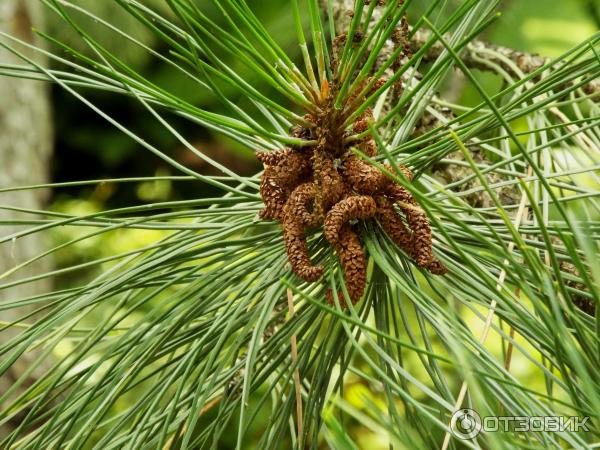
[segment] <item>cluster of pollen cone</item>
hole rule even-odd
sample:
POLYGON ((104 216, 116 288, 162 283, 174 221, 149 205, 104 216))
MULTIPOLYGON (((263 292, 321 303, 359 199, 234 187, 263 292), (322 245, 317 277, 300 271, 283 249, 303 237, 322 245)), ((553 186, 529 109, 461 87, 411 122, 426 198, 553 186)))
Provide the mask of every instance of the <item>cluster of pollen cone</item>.
MULTIPOLYGON (((357 229, 356 221, 376 219, 392 240, 419 266, 435 274, 445 274, 446 268, 432 254, 432 234, 428 219, 409 191, 352 151, 353 146, 372 158, 377 155, 377 147, 371 135, 347 145, 347 137, 367 132, 373 113, 369 108, 346 130, 342 125, 351 112, 345 108, 335 109, 333 105, 336 91, 332 85, 317 114, 304 116, 314 127, 293 127, 290 136, 316 142, 315 146, 297 146, 269 152, 256 152, 265 169, 261 178, 260 193, 265 206, 260 214, 261 218, 280 222, 289 261, 295 274, 306 282, 314 282, 322 278, 325 267, 312 264, 307 243, 307 233, 321 227, 325 237, 335 250, 344 271, 345 284, 351 301, 355 304, 361 297, 367 284, 366 273, 367 262, 357 229)), ((412 174, 405 166, 399 166, 407 180, 412 181, 412 174)), ((346 304, 342 290, 338 288, 340 305, 345 308, 346 304)), ((352 105, 356 97, 351 95, 345 102, 352 105)), ((382 80, 374 83, 372 91, 381 86, 382 80)), ((332 302, 332 294, 328 290, 327 299, 332 302)), ((385 168, 393 173, 391 166, 385 168)), ((363 85, 356 90, 362 92, 363 85)))

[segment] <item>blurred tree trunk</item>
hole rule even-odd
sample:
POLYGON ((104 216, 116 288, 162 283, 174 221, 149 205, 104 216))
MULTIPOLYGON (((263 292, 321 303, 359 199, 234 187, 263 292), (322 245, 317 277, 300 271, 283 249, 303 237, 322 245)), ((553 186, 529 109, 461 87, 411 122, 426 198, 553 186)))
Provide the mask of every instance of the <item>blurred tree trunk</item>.
MULTIPOLYGON (((53 142, 49 96, 49 85, 45 83, 2 77, 0 83, 0 188, 46 183, 49 176, 49 164, 53 142)), ((39 44, 31 30, 33 24, 40 26, 41 18, 41 3, 36 0, 0 0, 0 30, 28 43, 39 44)), ((4 273, 18 264, 43 252, 48 247, 44 241, 45 234, 41 233, 0 244, 0 273, 4 273)), ((39 190, 0 193, 0 205, 34 209, 43 209, 48 192, 39 190)), ((33 295, 49 289, 48 281, 38 281, 0 290, 0 304, 33 295)), ((0 392, 4 392, 28 366, 33 354, 23 358, 0 379, 0 392)), ((49 262, 42 261, 25 268, 9 278, 0 280, 0 284, 32 276, 49 270, 49 262)), ((0 209, 0 222, 37 217, 0 209)), ((15 320, 30 310, 24 308, 18 311, 10 310, 0 312, 0 320, 5 322, 15 320)), ((0 224, 0 236, 5 237, 27 228, 23 226, 0 224)), ((4 49, 0 49, 0 63, 22 64, 21 60, 4 49)), ((0 333, 0 345, 15 335, 16 331, 8 330, 0 333)), ((27 55, 40 61, 39 56, 26 49, 22 49, 27 55)), ((0 435, 7 431, 0 429, 0 435)))

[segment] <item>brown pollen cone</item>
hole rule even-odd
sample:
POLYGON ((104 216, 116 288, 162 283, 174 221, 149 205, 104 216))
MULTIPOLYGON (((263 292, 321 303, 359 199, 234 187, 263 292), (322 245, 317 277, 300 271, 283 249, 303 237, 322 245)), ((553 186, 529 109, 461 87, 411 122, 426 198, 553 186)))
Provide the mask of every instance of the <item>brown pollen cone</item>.
POLYGON ((433 258, 431 246, 432 244, 432 234, 427 217, 418 205, 408 190, 398 185, 391 185, 387 193, 398 205, 405 215, 408 223, 413 232, 414 246, 414 257, 417 263, 421 267, 426 267, 433 258))
POLYGON ((376 204, 372 197, 368 196, 360 196, 357 195, 348 197, 334 205, 327 214, 324 224, 324 233, 326 238, 332 245, 336 245, 341 237, 343 228, 349 221, 358 219, 363 220, 371 218, 376 214, 377 208, 376 204))
MULTIPOLYGON (((366 220, 376 217, 395 243, 420 266, 435 274, 446 273, 445 266, 432 255, 432 233, 427 216, 407 189, 395 183, 388 173, 393 173, 392 165, 373 166, 352 151, 353 145, 371 158, 377 155, 377 145, 369 129, 374 120, 372 109, 366 108, 349 128, 350 117, 354 117, 364 104, 365 97, 370 96, 386 82, 382 79, 369 79, 361 83, 344 99, 342 108, 337 108, 335 104, 339 90, 335 82, 325 83, 315 105, 315 112, 303 116, 308 126, 294 125, 290 130, 290 136, 317 144, 313 147, 299 145, 271 152, 257 152, 257 157, 265 166, 260 185, 260 194, 265 206, 259 215, 265 219, 276 219, 281 223, 287 256, 294 273, 307 282, 317 281, 323 275, 324 267, 314 265, 310 259, 306 229, 323 225, 323 232, 328 242, 334 247, 344 272, 345 283, 351 302, 356 303, 363 295, 366 285, 366 258, 357 233, 350 225, 356 220, 366 220), (396 209, 396 205, 403 212, 402 216, 396 209)), ((412 173, 405 166, 398 166, 408 181, 412 181, 412 173)), ((341 307, 347 307, 344 296, 340 295, 341 307)), ((332 304, 332 294, 328 291, 327 297, 332 304)), ((343 41, 339 38, 336 47, 343 41)))
POLYGON ((260 212, 260 217, 264 219, 272 219, 281 220, 284 206, 286 202, 290 190, 302 180, 306 178, 310 173, 310 159, 305 155, 293 149, 287 148, 281 150, 269 152, 256 152, 257 158, 265 165, 265 169, 261 178, 260 191, 261 198, 265 204, 265 208, 260 212))
POLYGON ((385 174, 381 172, 375 167, 362 160, 358 155, 350 154, 344 158, 343 167, 343 172, 344 180, 351 186, 353 190, 362 194, 371 195, 384 189, 391 181, 385 174))
POLYGON ((367 108, 361 115, 357 121, 353 125, 353 131, 358 134, 365 132, 369 129, 369 124, 373 119, 373 113, 371 109, 367 108))
POLYGON ((448 268, 440 261, 436 258, 434 257, 430 262, 425 268, 431 273, 435 275, 443 275, 447 273, 448 273, 448 268))
POLYGON ((276 182, 277 178, 274 173, 275 169, 271 166, 267 166, 265 169, 261 178, 260 187, 260 195, 265 206, 259 214, 262 219, 270 219, 281 220, 283 216, 283 210, 287 197, 287 192, 276 182))
POLYGON ((412 257, 414 250, 412 231, 408 230, 401 218, 394 208, 392 201, 382 195, 381 195, 376 198, 378 207, 377 218, 382 227, 394 242, 399 247, 406 253, 412 257))
POLYGON ((266 166, 273 166, 278 164, 287 157, 288 153, 289 153, 289 149, 282 149, 275 151, 257 151, 256 154, 257 159, 266 166))
POLYGON ((291 188, 298 184, 298 182, 306 178, 310 173, 310 160, 307 156, 292 149, 285 149, 285 156, 278 161, 273 167, 274 168, 273 175, 278 183, 285 188, 291 188))
MULTIPOLYGON (((409 182, 412 182, 413 178, 413 174, 412 171, 405 166, 400 164, 401 165, 397 165, 397 166, 400 171, 409 182)), ((386 169, 392 173, 394 173, 395 172, 393 168, 390 164, 385 164, 386 169)))
MULTIPOLYGON (((363 194, 370 195, 387 190, 393 182, 387 175, 355 154, 350 153, 344 158, 343 165, 343 176, 345 181, 357 192, 363 194)), ((405 177, 412 182, 413 175, 411 171, 403 165, 399 165, 398 167, 405 177)), ((390 172, 394 173, 393 167, 389 164, 382 165, 390 172)))
MULTIPOLYGON (((344 226, 340 232, 340 236, 335 247, 338 257, 343 268, 346 287, 351 301, 354 305, 362 296, 366 285, 366 271, 367 261, 357 233, 352 230, 349 226, 344 226)), ((343 292, 339 291, 338 296, 341 308, 347 307, 343 292)), ((326 295, 330 304, 335 305, 331 290, 329 290, 326 295)))
POLYGON ((284 210, 284 215, 289 215, 291 220, 295 218, 299 219, 302 224, 307 227, 314 227, 319 225, 320 221, 314 212, 314 206, 316 198, 314 183, 305 183, 300 185, 291 193, 284 210))
POLYGON ((290 214, 284 216, 283 223, 283 236, 289 261, 295 274, 307 282, 313 282, 320 278, 323 272, 323 267, 313 265, 310 259, 305 232, 305 227, 300 218, 290 214))
POLYGON ((317 199, 316 206, 316 212, 320 217, 324 218, 327 211, 335 204, 343 198, 347 190, 346 186, 336 168, 332 158, 327 156, 324 152, 317 149, 314 153, 312 161, 317 199))
POLYGON ((271 168, 269 175, 279 185, 283 188, 288 188, 297 185, 299 180, 307 177, 310 173, 310 159, 304 154, 289 148, 272 152, 257 152, 257 158, 267 167, 271 168))
POLYGON ((397 245, 416 261, 418 266, 426 269, 434 275, 442 275, 448 272, 442 262, 433 256, 432 245, 432 235, 428 220, 424 213, 418 206, 408 191, 394 184, 394 201, 400 201, 400 207, 406 216, 409 225, 412 231, 408 230, 401 218, 393 206, 393 201, 383 196, 377 196, 378 212, 378 219, 383 228, 397 245))

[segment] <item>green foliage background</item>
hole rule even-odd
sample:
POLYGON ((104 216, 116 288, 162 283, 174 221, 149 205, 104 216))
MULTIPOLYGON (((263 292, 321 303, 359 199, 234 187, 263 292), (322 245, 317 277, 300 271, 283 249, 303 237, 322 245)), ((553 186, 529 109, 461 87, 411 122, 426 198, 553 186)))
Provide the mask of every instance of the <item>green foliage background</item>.
MULTIPOLYGON (((50 211, 71 216, 100 214, 108 208, 215 197, 219 191, 202 184, 173 178, 175 171, 158 158, 151 156, 128 137, 98 119, 57 87, 54 91, 54 102, 57 112, 57 141, 53 181, 60 183, 78 180, 124 177, 150 177, 142 181, 61 187, 54 190, 50 211)), ((395 424, 382 415, 391 394, 379 385, 378 374, 371 373, 365 359, 381 357, 370 350, 355 357, 352 371, 346 376, 337 396, 323 411, 326 430, 320 445, 376 450, 389 448, 389 434, 399 433, 399 442, 423 439, 410 429, 393 431, 395 424)), ((503 16, 481 37, 487 41, 549 56, 558 56, 600 29, 590 12, 590 2, 574 0, 556 1, 508 1, 501 9, 503 16)), ((174 231, 153 223, 145 229, 121 228, 77 241, 92 231, 92 227, 57 227, 50 230, 56 246, 71 243, 54 255, 57 270, 106 258, 104 263, 91 265, 75 272, 57 273, 54 279, 56 289, 70 289, 110 271, 121 263, 110 259, 112 255, 131 252, 172 235, 174 231)), ((216 174, 197 159, 188 159, 176 138, 155 126, 151 116, 133 99, 117 99, 110 93, 93 93, 89 98, 130 129, 144 133, 144 137, 175 159, 207 175, 216 174)), ((102 27, 95 30, 92 23, 89 31, 148 78, 172 87, 172 92, 207 110, 225 113, 217 98, 205 94, 145 54, 113 43, 102 27)), ((251 151, 230 139, 176 118, 173 122, 192 143, 238 173, 251 176, 260 169, 251 151)), ((291 11, 287 2, 264 2, 259 0, 250 3, 269 30, 296 61, 301 61, 294 34, 290 32, 291 11)), ((401 310, 398 320, 407 327, 399 335, 434 354, 444 353, 448 345, 461 346, 463 337, 448 334, 446 342, 439 342, 440 334, 423 328, 423 318, 407 307, 401 310)), ((534 364, 526 356, 534 351, 529 340, 517 336, 519 351, 514 354, 511 373, 528 389, 541 392, 552 382, 539 366, 546 363, 537 356, 534 364)), ((439 360, 439 366, 424 364, 427 354, 397 350, 403 369, 419 380, 437 379, 437 374, 427 373, 433 367, 446 373, 445 381, 455 393, 465 375, 457 371, 452 361, 439 360)), ((256 418, 246 432, 242 448, 262 448, 263 430, 275 419, 265 405, 259 405, 265 390, 257 389, 249 399, 249 409, 256 418)), ((82 4, 104 17, 113 17, 117 28, 123 27, 153 48, 163 52, 162 43, 141 27, 124 19, 106 3, 81 0, 82 4)), ((471 308, 456 304, 456 310, 447 313, 460 315, 447 320, 460 322, 478 337, 488 305, 484 300, 471 308)), ((126 328, 169 301, 178 290, 170 287, 130 314, 118 327, 126 328)), ((97 307, 77 325, 83 329, 92 328, 110 316, 124 313, 112 304, 97 307)), ((142 382, 111 405, 111 414, 117 415, 125 411, 152 386, 142 382)), ((453 92, 456 103, 475 106, 482 101, 481 95, 469 82, 462 84, 460 93, 453 92)), ((235 412, 223 433, 218 448, 236 448, 239 415, 235 412)), ((68 357, 78 344, 77 335, 61 339, 52 349, 53 356, 59 359, 68 357)), ((50 23, 51 34, 83 51, 87 51, 64 25, 50 23)), ((444 299, 444 294, 415 274, 424 290, 419 293, 443 306, 457 299, 444 299)), ((502 360, 506 352, 506 341, 496 333, 486 343, 490 354, 502 360)), ((498 77, 477 73, 477 78, 490 93, 499 87, 498 77)), ((197 436, 214 422, 217 409, 201 417, 197 425, 197 436)), ((434 402, 412 386, 406 390, 425 404, 434 402)), ((583 180, 592 192, 600 187, 589 175, 583 180)), ((373 289, 378 290, 378 277, 384 278, 383 271, 373 270, 373 289)), ((374 326, 388 316, 380 310, 376 319, 370 318, 369 325, 374 326)), ((431 430, 431 441, 441 441, 444 432, 431 430)), ((557 394, 557 402, 570 400, 562 387, 557 394)), ((261 80, 246 72, 246 82, 260 85, 261 80)), ((183 269, 197 263, 192 257, 184 256, 183 269)), ((398 415, 405 414, 406 404, 397 398, 398 415)), ((178 224, 193 224, 193 217, 178 217, 178 224)), ((280 440, 281 448, 292 447, 291 437, 280 440)), ((244 97, 231 90, 226 95, 240 95, 234 101, 244 105, 244 97)), ((231 58, 227 63, 241 71, 243 66, 231 58)), ((525 120, 513 123, 516 130, 525 129, 525 120)), ((103 357, 96 353, 85 364, 92 364, 103 357)), ((455 347, 456 357, 473 358, 455 347)), ((420 418, 410 425, 415 428, 425 427, 420 418)), ((208 6, 208 13, 218 18, 218 10, 208 6)), ((330 322, 325 319, 320 333, 325 334, 330 322)), ((492 438, 489 449, 503 446, 492 438)), ((359 335, 356 340, 366 347, 365 337, 359 335)), ((99 433, 88 445, 101 442, 99 433)), ((143 214, 143 206, 131 213, 143 214)), ((390 346, 374 336, 382 347, 390 346)), ((163 2, 149 2, 160 8, 163 2)), ((591 216, 600 219, 596 210, 591 216)), ((573 412, 569 405, 563 411, 573 412)))

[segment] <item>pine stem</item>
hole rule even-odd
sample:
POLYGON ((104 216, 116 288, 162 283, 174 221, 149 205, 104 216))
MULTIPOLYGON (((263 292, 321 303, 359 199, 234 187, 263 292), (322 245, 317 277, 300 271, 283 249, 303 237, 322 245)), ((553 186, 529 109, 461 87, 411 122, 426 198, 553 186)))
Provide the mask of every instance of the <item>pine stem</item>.
MULTIPOLYGON (((294 371, 294 378, 296 402, 297 418, 297 437, 299 443, 302 440, 303 432, 303 409, 301 388, 300 375, 297 364, 298 360, 297 343, 296 335, 294 333, 291 337, 291 350, 292 364, 296 367, 294 371)), ((288 309, 290 321, 293 316, 294 316, 295 312, 293 298, 293 294, 291 289, 287 289, 288 309)))

